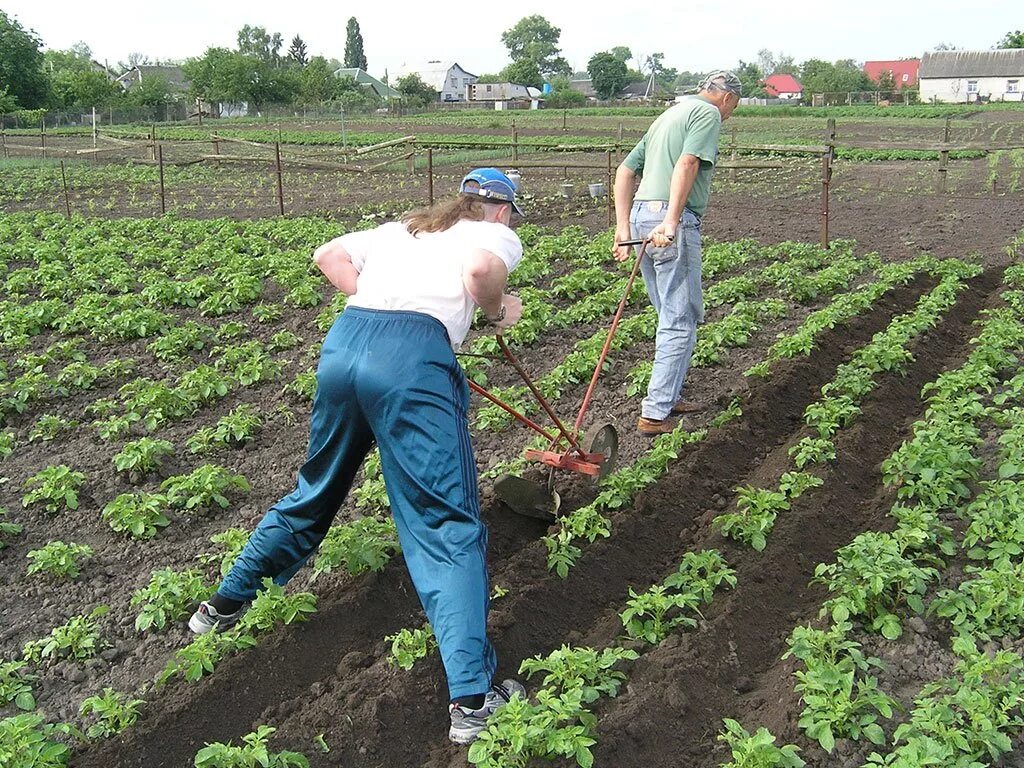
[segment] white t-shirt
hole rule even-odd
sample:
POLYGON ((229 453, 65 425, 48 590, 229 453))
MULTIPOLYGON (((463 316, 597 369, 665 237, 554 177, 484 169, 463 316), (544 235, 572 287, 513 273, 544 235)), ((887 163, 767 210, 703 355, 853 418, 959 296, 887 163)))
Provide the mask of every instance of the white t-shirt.
POLYGON ((501 223, 480 221, 461 220, 445 231, 411 236, 404 224, 397 222, 385 224, 372 230, 347 234, 337 240, 350 255, 359 274, 356 293, 348 299, 347 305, 372 309, 421 312, 437 319, 446 327, 453 348, 458 349, 469 331, 476 308, 475 302, 466 290, 463 281, 463 266, 467 259, 478 250, 487 250, 502 260, 510 273, 524 255, 521 241, 514 231, 501 223))

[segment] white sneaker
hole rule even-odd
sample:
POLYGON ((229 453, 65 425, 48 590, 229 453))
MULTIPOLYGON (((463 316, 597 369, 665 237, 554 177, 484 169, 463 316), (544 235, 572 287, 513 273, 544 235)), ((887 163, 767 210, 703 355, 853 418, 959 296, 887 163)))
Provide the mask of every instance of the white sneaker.
POLYGON ((506 679, 500 684, 492 685, 491 690, 486 693, 483 707, 475 710, 453 703, 449 704, 450 720, 449 738, 454 744, 465 745, 471 744, 486 728, 488 719, 514 696, 526 699, 526 688, 520 683, 511 679, 506 679))
POLYGON ((244 604, 234 613, 222 615, 208 601, 203 601, 188 622, 189 630, 198 635, 205 634, 215 629, 224 630, 236 624, 248 608, 248 603, 244 604))

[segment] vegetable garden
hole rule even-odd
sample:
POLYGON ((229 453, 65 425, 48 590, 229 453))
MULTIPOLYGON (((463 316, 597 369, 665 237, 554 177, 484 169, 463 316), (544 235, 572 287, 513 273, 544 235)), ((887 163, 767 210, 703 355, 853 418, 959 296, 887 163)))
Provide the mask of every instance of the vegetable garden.
MULTIPOLYGON (((648 442, 630 433, 650 371, 656 320, 640 285, 634 290, 591 412, 620 424, 619 467, 595 488, 581 480, 565 483, 560 517, 551 525, 509 514, 489 490, 498 474, 533 472, 519 457, 532 438, 495 407, 476 403, 471 420, 491 541, 492 629, 503 671, 526 679, 531 698, 506 707, 467 757, 478 766, 588 765, 696 767, 998 765, 1020 745, 1024 695, 1024 528, 1021 524, 1024 474, 1024 273, 1019 235, 997 265, 923 254, 897 260, 839 240, 828 251, 799 242, 709 241, 704 254, 706 321, 701 328, 687 395, 705 408, 670 433, 648 442)), ((251 220, 101 219, 24 212, 0 214, 0 549, 6 599, 0 635, 0 766, 449 766, 466 758, 444 740, 445 696, 436 648, 404 569, 378 461, 370 456, 320 552, 285 590, 268 583, 239 626, 194 639, 183 620, 228 568, 266 507, 290 489, 303 454, 319 344, 345 303, 317 273, 309 254, 340 231, 336 221, 314 217, 251 220)), ((554 403, 576 403, 586 385, 628 273, 609 259, 610 233, 525 224, 519 230, 527 255, 511 280, 526 309, 507 339, 554 403)), ((465 372, 527 411, 532 404, 513 373, 494 361, 495 341, 482 327, 469 338, 465 372)))

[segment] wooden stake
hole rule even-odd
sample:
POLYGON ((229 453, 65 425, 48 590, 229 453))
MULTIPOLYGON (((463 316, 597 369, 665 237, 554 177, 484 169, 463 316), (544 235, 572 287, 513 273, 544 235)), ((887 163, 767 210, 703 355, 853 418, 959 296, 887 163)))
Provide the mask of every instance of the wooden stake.
POLYGON ((7 146, 6 137, 6 132, 4 127, 0 127, 0 139, 2 139, 2 143, 3 153, 5 158, 9 158, 9 151, 7 146))
POLYGON ((821 206, 821 247, 825 249, 829 249, 829 191, 831 171, 830 155, 827 153, 822 153, 822 183, 821 206))
POLYGON ((939 170, 939 191, 944 194, 947 190, 947 181, 949 154, 948 150, 940 150, 939 170))
POLYGON ((92 147, 95 148, 97 147, 97 126, 96 109, 94 106, 92 109, 92 147))
POLYGON ((62 181, 67 218, 71 219, 71 212, 68 185, 66 175, 64 159, 60 162, 62 181))
POLYGON ((950 140, 951 130, 951 117, 947 115, 944 122, 944 135, 943 142, 948 144, 950 140))
POLYGON ((614 185, 613 172, 612 153, 609 149, 606 154, 607 166, 607 186, 606 190, 607 198, 607 226, 610 227, 614 224, 614 210, 613 189, 614 185))
POLYGON ((45 159, 46 157, 45 131, 45 120, 41 121, 40 134, 41 140, 42 158, 45 159))
POLYGON ((512 157, 513 163, 517 163, 519 158, 518 155, 518 134, 515 119, 512 122, 512 157))
POLYGON ((162 215, 166 214, 165 189, 164 162, 163 160, 162 145, 158 145, 157 150, 159 169, 160 197, 161 211, 162 215))
POLYGON ((155 124, 151 124, 150 139, 150 143, 151 159, 155 162, 157 159, 157 151, 155 137, 155 124))
POLYGON ((562 128, 563 132, 567 131, 567 109, 563 109, 563 115, 562 128))
POLYGON ((433 148, 428 146, 427 153, 428 187, 428 204, 433 207, 434 201, 434 188, 433 165, 433 148))
POLYGON ((407 155, 407 171, 410 176, 415 176, 415 153, 413 152, 407 155))
POLYGON ((284 216, 283 183, 280 149, 280 143, 275 143, 276 174, 277 178, 277 195, 279 211, 280 216, 284 216))
MULTIPOLYGON (((737 148, 737 128, 734 124, 731 136, 731 145, 730 160, 735 164, 738 155, 737 148)), ((730 171, 730 183, 734 185, 737 180, 737 171, 734 166, 730 171)))

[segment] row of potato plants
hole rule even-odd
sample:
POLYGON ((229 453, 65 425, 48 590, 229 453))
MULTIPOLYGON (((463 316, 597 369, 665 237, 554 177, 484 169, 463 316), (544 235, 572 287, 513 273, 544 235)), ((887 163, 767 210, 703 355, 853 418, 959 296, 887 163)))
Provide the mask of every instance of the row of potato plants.
MULTIPOLYGON (((831 595, 821 611, 831 622, 825 631, 808 626, 793 630, 788 653, 802 662, 797 686, 805 705, 799 725, 829 753, 838 738, 866 738, 876 744, 885 743, 881 720, 891 718, 898 703, 880 688, 871 671, 882 663, 864 655, 850 635, 855 624, 892 640, 901 634, 900 612, 925 613, 925 595, 954 549, 952 530, 942 520, 956 511, 969 517, 972 504, 964 508, 982 463, 975 454, 982 441, 979 423, 994 413, 982 403, 985 393, 995 388, 1007 366, 1015 366, 1024 344, 1024 327, 1014 310, 991 310, 964 366, 944 374, 924 389, 930 407, 914 427, 914 436, 883 463, 883 482, 897 489, 897 501, 890 512, 897 524, 892 533, 866 532, 838 551, 836 563, 819 565, 814 580, 827 585, 831 595)), ((893 740, 899 746, 887 757, 872 753, 867 765, 918 765, 908 761, 927 755, 933 764, 958 765, 977 758, 1009 740, 995 734, 1008 723, 1005 710, 983 737, 992 737, 980 750, 977 732, 968 738, 962 729, 976 712, 955 709, 972 701, 970 694, 960 700, 951 680, 925 687, 917 704, 923 712, 936 702, 935 694, 955 696, 897 729, 893 740), (929 719, 946 710, 953 719, 929 719), (935 761, 939 750, 944 759, 935 761)), ((976 650, 977 641, 985 639, 984 624, 970 625, 963 603, 947 591, 940 594, 928 610, 958 616, 961 637, 954 645, 964 680, 983 680, 976 673, 989 663, 976 650)), ((995 666, 1006 671, 1021 661, 1003 656, 995 666)), ((1012 596, 1004 608, 1013 611, 1012 596)))
MULTIPOLYGON (((640 491, 657 481, 684 445, 704 439, 705 431, 689 432, 680 424, 672 434, 655 438, 652 448, 632 465, 613 472, 601 481, 601 490, 594 502, 557 519, 558 531, 543 538, 548 550, 548 566, 564 578, 582 553, 580 543, 585 539, 592 543, 596 538, 610 536, 611 523, 605 513, 628 506, 640 491)), ((908 283, 921 273, 938 274, 943 262, 928 256, 910 262, 882 266, 876 272, 876 279, 853 291, 837 295, 826 307, 809 315, 803 324, 778 342, 774 348, 793 338, 799 339, 800 353, 809 355, 815 347, 817 338, 825 332, 849 321, 854 317, 865 312, 883 296, 896 287, 908 283)), ((713 419, 712 427, 724 425, 741 414, 740 404, 734 402, 713 419)), ((771 355, 754 367, 761 376, 767 376, 772 365, 790 355, 784 354, 771 355)), ((522 467, 510 466, 512 471, 522 467)))

